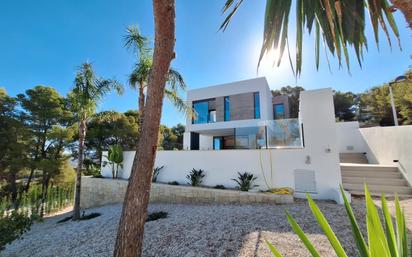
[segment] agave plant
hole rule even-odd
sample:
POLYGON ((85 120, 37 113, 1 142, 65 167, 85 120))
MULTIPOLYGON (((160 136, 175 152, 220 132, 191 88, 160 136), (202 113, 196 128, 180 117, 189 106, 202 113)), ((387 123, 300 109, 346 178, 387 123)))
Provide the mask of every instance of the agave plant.
POLYGON ((165 166, 161 166, 159 167, 155 167, 153 170, 152 182, 157 182, 157 178, 160 172, 164 167, 165 166))
POLYGON ((103 163, 103 166, 107 166, 105 165, 110 164, 112 167, 112 176, 113 178, 117 178, 118 176, 118 171, 119 167, 123 168, 123 151, 121 146, 119 145, 113 145, 115 146, 111 146, 108 151, 108 155, 104 157, 106 157, 108 161, 103 163))
POLYGON ((242 191, 248 191, 253 188, 259 186, 252 183, 257 179, 257 177, 250 173, 246 172, 242 173, 238 172, 238 176, 239 175, 237 179, 231 179, 234 181, 238 184, 239 189, 242 191))
MULTIPOLYGON (((412 252, 408 254, 408 239, 404 213, 400 206, 399 200, 397 194, 395 197, 395 207, 396 211, 395 218, 396 224, 394 225, 387 204, 386 199, 383 193, 380 201, 382 201, 383 225, 377 209, 372 199, 369 190, 365 184, 366 218, 367 234, 368 242, 366 242, 359 228, 359 226, 348 200, 345 195, 341 186, 341 192, 348 217, 350 221, 354 239, 358 250, 361 257, 407 257, 412 256, 412 252)), ((347 255, 341 244, 321 211, 309 195, 307 195, 309 205, 319 225, 328 239, 337 257, 346 257, 347 255)), ((286 213, 289 222, 293 230, 299 237, 313 257, 321 256, 298 224, 290 214, 286 213)), ((283 256, 270 242, 266 241, 267 245, 274 256, 279 257, 283 256)))
POLYGON ((188 179, 188 183, 193 186, 197 186, 201 185, 202 181, 203 178, 205 177, 204 170, 201 169, 197 170, 193 168, 192 171, 185 177, 188 179))

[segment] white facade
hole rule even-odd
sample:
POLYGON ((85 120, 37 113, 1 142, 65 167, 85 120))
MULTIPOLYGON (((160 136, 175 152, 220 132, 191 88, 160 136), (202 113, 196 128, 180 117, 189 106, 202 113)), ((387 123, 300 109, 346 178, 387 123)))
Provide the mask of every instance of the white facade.
MULTIPOLYGON (((217 185, 223 185, 227 187, 235 187, 235 183, 232 179, 237 178, 237 172, 249 172, 258 177, 256 182, 261 190, 277 187, 290 187, 296 190, 295 197, 305 197, 306 192, 310 193, 316 199, 330 199, 341 203, 339 188, 341 181, 339 162, 339 151, 335 121, 332 90, 328 88, 301 92, 300 103, 300 119, 303 126, 303 137, 304 141, 302 147, 291 149, 224 150, 220 151, 210 150, 211 144, 207 136, 199 138, 206 149, 193 151, 158 151, 155 163, 157 167, 163 166, 157 181, 166 183, 173 181, 177 181, 182 184, 187 184, 186 176, 193 168, 205 170, 204 185, 213 187, 217 185)), ((241 125, 250 126, 257 123, 265 123, 265 119, 270 119, 271 115, 268 107, 264 112, 262 107, 261 120, 245 121, 232 121, 210 124, 192 124, 188 122, 188 131, 204 131, 210 126, 218 126, 223 129, 227 126, 241 125)), ((230 85, 224 87, 225 92, 221 92, 221 95, 242 92, 247 92, 259 90, 262 102, 271 95, 265 79, 257 79, 253 89, 248 88, 249 84, 243 81, 237 91, 229 91, 237 89, 230 85)), ((129 178, 134 155, 134 152, 125 152, 124 167, 119 173, 120 177, 129 178)), ((189 96, 191 100, 210 97, 214 96, 213 90, 200 89, 191 91, 189 96)), ((102 176, 111 177, 111 166, 102 167, 102 176)), ((188 140, 185 136, 185 145, 188 140)))
POLYGON ((260 101, 260 118, 256 119, 239 120, 235 120, 219 122, 198 124, 192 124, 192 117, 187 117, 186 126, 186 132, 184 135, 183 149, 188 150, 190 149, 190 132, 194 132, 199 133, 199 150, 213 150, 213 136, 223 136, 233 133, 231 129, 238 128, 252 127, 265 126, 269 120, 273 120, 272 98, 272 94, 265 77, 260 77, 258 78, 252 79, 202 88, 189 90, 187 94, 187 102, 190 106, 195 101, 212 98, 221 97, 245 93, 249 93, 258 92, 260 101))
POLYGON ((412 184, 412 125, 404 126, 379 127, 363 128, 359 128, 359 122, 341 122, 336 124, 338 133, 338 146, 341 152, 365 153, 369 162, 374 164, 393 165, 397 165, 399 169, 410 184, 412 184))

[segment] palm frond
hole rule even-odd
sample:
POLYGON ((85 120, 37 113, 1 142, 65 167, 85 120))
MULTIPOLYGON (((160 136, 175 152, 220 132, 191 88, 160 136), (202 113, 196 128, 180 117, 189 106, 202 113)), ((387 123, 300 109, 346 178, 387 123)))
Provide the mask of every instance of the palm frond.
POLYGON ((91 63, 87 62, 81 65, 77 71, 75 79, 73 88, 69 94, 69 98, 72 106, 79 114, 79 116, 88 117, 92 115, 95 110, 98 103, 104 96, 112 90, 116 90, 118 94, 123 94, 123 86, 117 81, 112 79, 108 79, 98 78, 95 74, 91 63))
POLYGON ((135 66, 133 70, 129 76, 128 81, 129 84, 132 88, 137 89, 138 87, 142 87, 144 88, 147 83, 152 65, 152 59, 150 58, 141 58, 137 64, 135 66))
MULTIPOLYGON (((315 57, 317 70, 319 66, 320 51, 319 46, 321 37, 325 43, 325 47, 332 55, 337 57, 338 62, 341 67, 343 58, 345 62, 348 70, 350 73, 350 64, 349 47, 354 50, 357 60, 361 67, 363 59, 363 49, 367 49, 368 46, 365 34, 365 10, 369 11, 372 27, 377 45, 379 41, 379 29, 383 29, 390 46, 391 44, 391 38, 388 31, 391 30, 399 43, 399 32, 389 7, 388 0, 296 0, 296 54, 295 58, 296 76, 300 75, 302 70, 303 42, 304 27, 310 34, 315 23, 315 57)), ((267 0, 264 18, 264 24, 263 41, 258 63, 258 68, 263 57, 273 49, 279 49, 279 53, 278 66, 280 64, 285 47, 288 41, 288 30, 289 16, 291 9, 292 0, 267 0)), ((220 30, 225 30, 243 1, 241 0, 227 0, 224 5, 222 12, 228 14, 220 26, 220 30)))
POLYGON ((165 91, 165 96, 174 106, 179 112, 183 113, 188 117, 193 117, 195 116, 195 112, 194 109, 181 98, 179 97, 178 93, 166 88, 165 91))
POLYGON ((184 91, 188 90, 187 89, 187 86, 184 80, 182 75, 176 70, 172 68, 170 68, 168 74, 168 79, 167 81, 170 86, 172 90, 177 92, 180 89, 184 91))
POLYGON ((126 34, 124 37, 124 47, 131 50, 139 55, 147 55, 150 51, 150 47, 148 46, 149 42, 149 39, 141 34, 138 26, 136 25, 131 25, 126 28, 126 34))

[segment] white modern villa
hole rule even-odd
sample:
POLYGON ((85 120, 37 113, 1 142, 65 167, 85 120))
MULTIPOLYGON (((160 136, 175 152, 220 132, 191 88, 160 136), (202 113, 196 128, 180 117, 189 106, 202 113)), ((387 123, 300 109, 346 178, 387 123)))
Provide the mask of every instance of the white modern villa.
MULTIPOLYGON (((358 122, 335 122, 332 88, 302 91, 300 95, 298 118, 289 118, 289 105, 287 96, 273 96, 266 79, 262 77, 242 81, 190 90, 187 94, 187 100, 197 112, 196 116, 187 119, 184 137, 184 149, 180 151, 158 151, 155 166, 164 166, 158 177, 158 182, 165 183, 176 181, 181 184, 187 184, 186 176, 193 168, 204 170, 206 175, 202 182, 204 186, 213 187, 217 185, 233 188, 236 184, 232 179, 237 177, 237 172, 249 172, 257 176, 258 191, 272 188, 289 187, 293 189, 295 197, 305 197, 305 193, 309 193, 316 199, 329 199, 342 203, 338 186, 342 185, 348 194, 362 194, 364 182, 368 183, 373 194, 378 196, 382 192, 393 195, 395 192, 407 197, 412 196, 410 184, 412 180, 412 126, 359 128, 358 122)), ((123 168, 119 173, 121 178, 129 178, 134 152, 125 152, 123 168)), ((102 167, 102 176, 111 177, 110 167, 102 167)))

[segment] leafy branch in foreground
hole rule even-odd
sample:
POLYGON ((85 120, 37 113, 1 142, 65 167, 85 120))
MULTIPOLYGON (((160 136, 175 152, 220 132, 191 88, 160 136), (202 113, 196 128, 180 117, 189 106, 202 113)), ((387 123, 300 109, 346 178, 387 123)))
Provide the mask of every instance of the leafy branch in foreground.
MULTIPOLYGON (((296 11, 296 54, 295 58, 296 74, 298 77, 301 73, 303 50, 303 37, 305 26, 310 35, 314 30, 315 36, 315 49, 316 67, 319 68, 319 60, 321 48, 321 39, 325 50, 325 56, 329 52, 338 58, 340 67, 342 63, 344 57, 348 70, 350 65, 349 56, 349 48, 353 48, 360 66, 363 60, 363 51, 368 48, 367 39, 365 33, 365 20, 368 15, 370 17, 375 40, 378 48, 379 38, 379 29, 383 30, 390 46, 391 44, 389 30, 391 30, 399 42, 399 33, 388 0, 296 0, 294 4, 296 11), (365 8, 370 14, 365 16, 365 8)), ((289 38, 288 34, 289 16, 292 8, 292 0, 267 0, 264 18, 264 24, 263 41, 258 66, 264 55, 268 53, 273 49, 279 49, 279 53, 277 65, 279 66, 286 47, 288 51, 289 57, 293 72, 295 73, 293 66, 289 49, 289 38)), ((222 30, 226 29, 237 10, 244 1, 242 0, 226 0, 222 13, 228 13, 220 28, 222 30)))
MULTIPOLYGON (((365 184, 366 218, 367 234, 368 242, 366 242, 363 236, 350 204, 341 186, 341 192, 344 202, 345 207, 351 226, 354 239, 358 250, 361 257, 372 257, 376 256, 383 257, 405 257, 412 256, 412 252, 408 254, 408 238, 404 212, 401 208, 398 196, 395 197, 395 201, 396 215, 395 214, 396 228, 394 225, 388 207, 386 199, 384 194, 382 194, 381 201, 384 227, 377 209, 373 201, 367 186, 365 184)), ((325 217, 311 197, 307 195, 309 205, 319 225, 328 239, 337 257, 346 257, 347 255, 341 244, 325 217)), ((289 213, 286 213, 288 221, 294 231, 299 237, 313 257, 320 257, 319 253, 295 220, 289 213)), ((274 256, 279 257, 283 256, 270 242, 266 241, 267 245, 274 256)))

